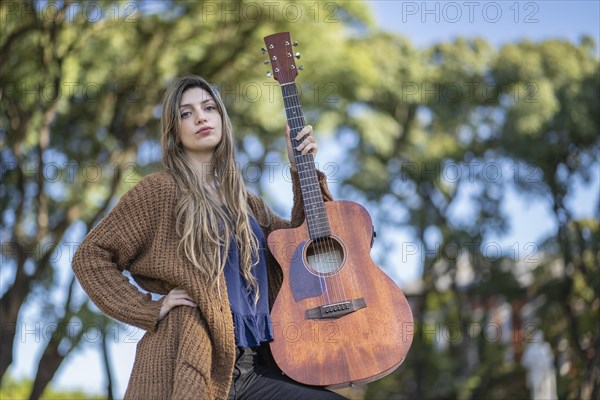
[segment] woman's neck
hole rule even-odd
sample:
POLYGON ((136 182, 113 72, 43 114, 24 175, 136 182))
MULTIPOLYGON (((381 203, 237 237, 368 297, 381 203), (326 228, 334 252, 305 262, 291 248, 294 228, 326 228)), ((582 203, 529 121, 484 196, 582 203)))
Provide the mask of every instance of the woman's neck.
POLYGON ((208 156, 202 157, 200 155, 192 154, 185 154, 191 166, 194 170, 202 183, 210 186, 215 187, 215 177, 212 159, 213 158, 208 156))
POLYGON ((187 153, 186 155, 191 166, 197 175, 206 192, 216 201, 218 205, 224 205, 224 200, 221 194, 218 181, 215 176, 212 159, 212 155, 196 154, 187 153))

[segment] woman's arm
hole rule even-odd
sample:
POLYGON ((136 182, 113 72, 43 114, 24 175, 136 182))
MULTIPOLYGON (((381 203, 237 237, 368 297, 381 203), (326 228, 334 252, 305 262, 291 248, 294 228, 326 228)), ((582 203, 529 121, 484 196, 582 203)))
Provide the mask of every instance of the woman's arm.
POLYGON ((171 200, 173 193, 165 188, 157 173, 146 178, 125 194, 114 208, 85 238, 74 255, 72 262, 73 271, 85 291, 102 312, 113 318, 128 324, 150 331, 154 330, 158 321, 163 299, 153 301, 150 294, 142 294, 122 273, 151 244, 153 235, 160 221, 161 209, 165 210, 165 203, 171 200))
MULTIPOLYGON (((290 138, 290 128, 286 125, 286 138, 288 154, 290 161, 293 192, 293 199, 294 199, 290 221, 284 219, 273 213, 269 207, 265 205, 261 199, 255 196, 250 196, 250 203, 253 210, 259 219, 267 234, 274 230, 281 229, 298 227, 304 222, 305 215, 299 175, 297 171, 290 138)), ((318 148, 316 141, 312 135, 312 126, 307 125, 297 134, 295 138, 300 144, 297 148, 304 156, 310 152, 316 155, 318 148)), ((317 170, 317 177, 318 181, 324 201, 332 201, 333 198, 328 188, 326 176, 323 172, 317 170)))
MULTIPOLYGON (((266 237, 272 231, 279 229, 284 229, 298 227, 303 223, 305 217, 304 204, 302 197, 299 175, 296 171, 292 171, 293 201, 292 211, 290 221, 280 217, 276 214, 266 205, 262 199, 255 195, 249 194, 249 201, 251 208, 261 225, 263 226, 266 237)), ((328 188, 326 175, 322 172, 317 170, 318 179, 324 202, 333 201, 333 198, 328 188)))

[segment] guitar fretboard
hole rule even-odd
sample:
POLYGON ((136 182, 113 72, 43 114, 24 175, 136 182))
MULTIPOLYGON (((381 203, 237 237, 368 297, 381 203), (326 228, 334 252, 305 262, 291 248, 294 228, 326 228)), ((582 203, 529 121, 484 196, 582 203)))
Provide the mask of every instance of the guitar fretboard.
POLYGON ((312 152, 304 156, 296 148, 300 142, 293 139, 301 130, 305 125, 305 121, 302 109, 300 105, 299 98, 296 86, 293 82, 281 86, 283 95, 285 110, 290 131, 293 150, 300 181, 305 213, 311 239, 317 239, 323 237, 331 236, 330 228, 322 195, 312 152))

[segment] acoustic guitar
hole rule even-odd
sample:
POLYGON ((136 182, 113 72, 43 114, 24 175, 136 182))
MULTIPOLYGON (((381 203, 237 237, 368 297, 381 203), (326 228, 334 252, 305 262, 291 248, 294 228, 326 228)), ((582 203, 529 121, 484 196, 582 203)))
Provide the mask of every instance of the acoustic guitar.
POLYGON ((323 201, 312 153, 303 155, 294 148, 299 144, 293 139, 305 124, 295 80, 299 68, 295 65, 293 45, 289 31, 270 35, 264 38, 273 76, 281 86, 287 121, 290 127, 295 159, 299 175, 306 219, 298 228, 276 230, 267 237, 269 249, 282 268, 284 280, 271 312, 275 338, 270 344, 274 359, 283 372, 294 380, 305 384, 336 388, 373 381, 391 373, 404 361, 413 339, 413 319, 409 305, 402 291, 371 259, 370 252, 374 236, 372 221, 367 211, 359 204, 348 201, 323 201))

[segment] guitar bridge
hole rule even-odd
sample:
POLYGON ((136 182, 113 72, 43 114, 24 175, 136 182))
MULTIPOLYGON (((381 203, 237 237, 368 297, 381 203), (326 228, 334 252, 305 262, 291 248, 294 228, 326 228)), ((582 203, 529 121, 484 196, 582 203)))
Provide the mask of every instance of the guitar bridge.
POLYGON ((358 310, 367 306, 363 297, 331 304, 325 305, 306 310, 307 319, 327 319, 338 318, 358 310))

